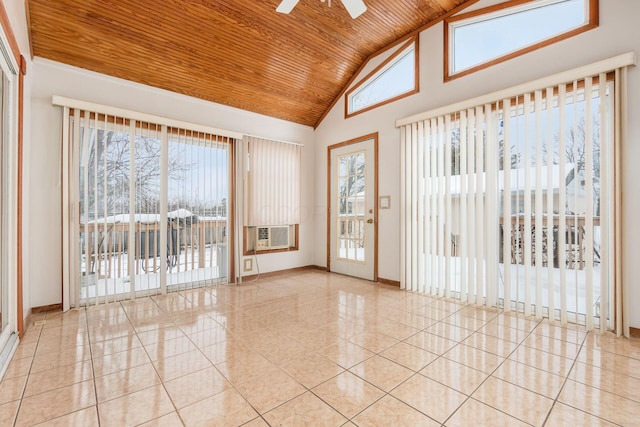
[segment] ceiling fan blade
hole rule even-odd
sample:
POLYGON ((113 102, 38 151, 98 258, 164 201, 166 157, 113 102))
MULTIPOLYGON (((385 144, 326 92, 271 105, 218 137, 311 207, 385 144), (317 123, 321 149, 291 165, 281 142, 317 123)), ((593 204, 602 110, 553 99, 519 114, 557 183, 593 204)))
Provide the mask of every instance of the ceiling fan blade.
POLYGON ((285 14, 289 14, 291 11, 297 4, 299 0, 283 0, 280 4, 276 9, 277 12, 285 14))
POLYGON ((342 2, 345 7, 353 19, 357 18, 359 16, 367 10, 367 8, 363 0, 342 0, 342 2))

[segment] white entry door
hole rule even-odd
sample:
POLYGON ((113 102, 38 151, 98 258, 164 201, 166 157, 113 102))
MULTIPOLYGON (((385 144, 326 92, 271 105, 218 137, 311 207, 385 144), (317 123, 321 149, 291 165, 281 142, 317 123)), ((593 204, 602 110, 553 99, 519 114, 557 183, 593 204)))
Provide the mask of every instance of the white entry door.
POLYGON ((330 147, 331 176, 329 193, 330 205, 329 250, 330 254, 329 267, 330 271, 358 277, 369 280, 376 280, 376 222, 377 218, 376 159, 377 136, 368 136, 363 139, 345 143, 330 147))

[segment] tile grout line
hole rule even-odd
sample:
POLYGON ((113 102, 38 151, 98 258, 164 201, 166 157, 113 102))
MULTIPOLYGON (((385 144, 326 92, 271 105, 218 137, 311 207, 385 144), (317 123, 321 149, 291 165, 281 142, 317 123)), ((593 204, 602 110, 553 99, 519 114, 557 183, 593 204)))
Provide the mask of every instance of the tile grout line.
MULTIPOLYGON (((20 396, 20 400, 16 412, 14 416, 13 425, 15 427, 17 423, 21 408, 25 398, 24 396, 26 392, 27 385, 28 385, 32 367, 35 360, 35 358, 42 334, 44 328, 41 327, 36 340, 36 347, 33 354, 32 359, 29 365, 29 369, 26 375, 27 377, 25 382, 24 387, 20 396)), ((45 313, 45 321, 47 315, 45 313)), ((4 378, 1 379, 4 380, 4 378)))
MULTIPOLYGON (((125 308, 122 304, 122 302, 118 302, 128 321, 135 334, 136 338, 140 341, 142 348, 149 359, 149 361, 162 385, 162 387, 170 401, 173 407, 175 412, 183 426, 185 426, 184 421, 180 415, 179 411, 165 386, 164 381, 157 371, 157 368, 153 362, 146 347, 140 339, 138 331, 135 327, 131 321, 129 314, 125 308)), ((162 312, 166 314, 162 308, 152 296, 148 296, 149 300, 153 302, 159 309, 162 312)), ((154 419, 156 419, 169 414, 164 414, 154 419)), ((179 291, 175 292, 179 294, 179 291)), ((149 387, 148 388, 153 387, 153 385, 149 387)), ((151 419, 146 421, 152 421, 151 419)))
MULTIPOLYGON (((503 359, 493 371, 475 388, 473 390, 467 397, 450 415, 442 424, 444 426, 469 399, 472 399, 472 395, 490 378, 494 375, 494 374, 504 363, 514 353, 523 345, 522 343, 527 339, 540 324, 543 320, 541 319, 537 321, 530 319, 535 322, 536 322, 536 326, 529 331, 523 340, 505 357, 503 359)), ((505 412, 496 407, 490 406, 492 408, 511 417, 519 420, 529 425, 529 423, 505 412)), ((503 311, 493 318, 496 319, 500 314, 504 314, 504 311, 503 311)), ((508 325, 504 325, 505 327, 509 327, 508 325)), ((521 317, 524 319, 526 317, 521 317)), ((486 405, 483 401, 482 403, 486 405)))

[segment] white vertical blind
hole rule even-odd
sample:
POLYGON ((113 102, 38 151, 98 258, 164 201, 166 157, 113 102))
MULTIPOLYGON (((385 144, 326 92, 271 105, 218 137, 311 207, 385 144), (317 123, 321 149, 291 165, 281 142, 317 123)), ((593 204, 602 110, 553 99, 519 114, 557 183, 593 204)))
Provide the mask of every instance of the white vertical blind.
POLYGON ((69 214, 66 219, 69 242, 66 272, 72 274, 70 306, 95 304, 211 284, 226 283, 228 279, 228 211, 230 207, 230 149, 235 139, 206 132, 204 127, 185 129, 181 123, 159 118, 162 123, 140 120, 151 116, 59 98, 60 105, 65 105, 65 154, 65 193, 71 207, 79 216, 69 214))
MULTIPOLYGON (((401 216, 403 237, 401 288, 458 298, 463 301, 516 310, 535 317, 582 324, 589 328, 613 329, 613 318, 621 319, 620 305, 611 308, 608 303, 620 297, 614 261, 613 212, 617 203, 614 143, 616 132, 614 88, 619 92, 612 70, 604 62, 578 70, 571 81, 544 86, 540 80, 529 87, 521 86, 511 93, 504 91, 478 99, 407 118, 398 122, 402 129, 402 186, 405 215, 401 216), (579 75, 586 70, 597 74, 579 75)), ((610 62, 621 67, 628 65, 618 57, 610 62)), ((559 76, 553 76, 544 82, 554 82, 559 76)))
POLYGON ((248 158, 246 162, 246 192, 245 225, 254 226, 292 225, 300 223, 300 189, 301 145, 276 141, 250 136, 246 136, 248 158))

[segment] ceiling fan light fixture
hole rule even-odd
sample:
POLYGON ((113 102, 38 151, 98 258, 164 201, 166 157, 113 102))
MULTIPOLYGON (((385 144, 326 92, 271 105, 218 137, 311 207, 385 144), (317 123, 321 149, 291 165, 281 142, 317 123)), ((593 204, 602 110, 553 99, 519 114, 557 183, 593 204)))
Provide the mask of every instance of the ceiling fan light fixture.
MULTIPOLYGON (((342 0, 343 4, 352 18, 355 19, 365 12, 367 8, 363 0, 342 0)), ((276 12, 286 14, 290 13, 297 4, 299 0, 282 0, 278 7, 276 8, 276 12)), ((328 0, 329 8, 331 5, 331 0, 328 0)), ((320 0, 324 3, 326 0, 320 0)))

